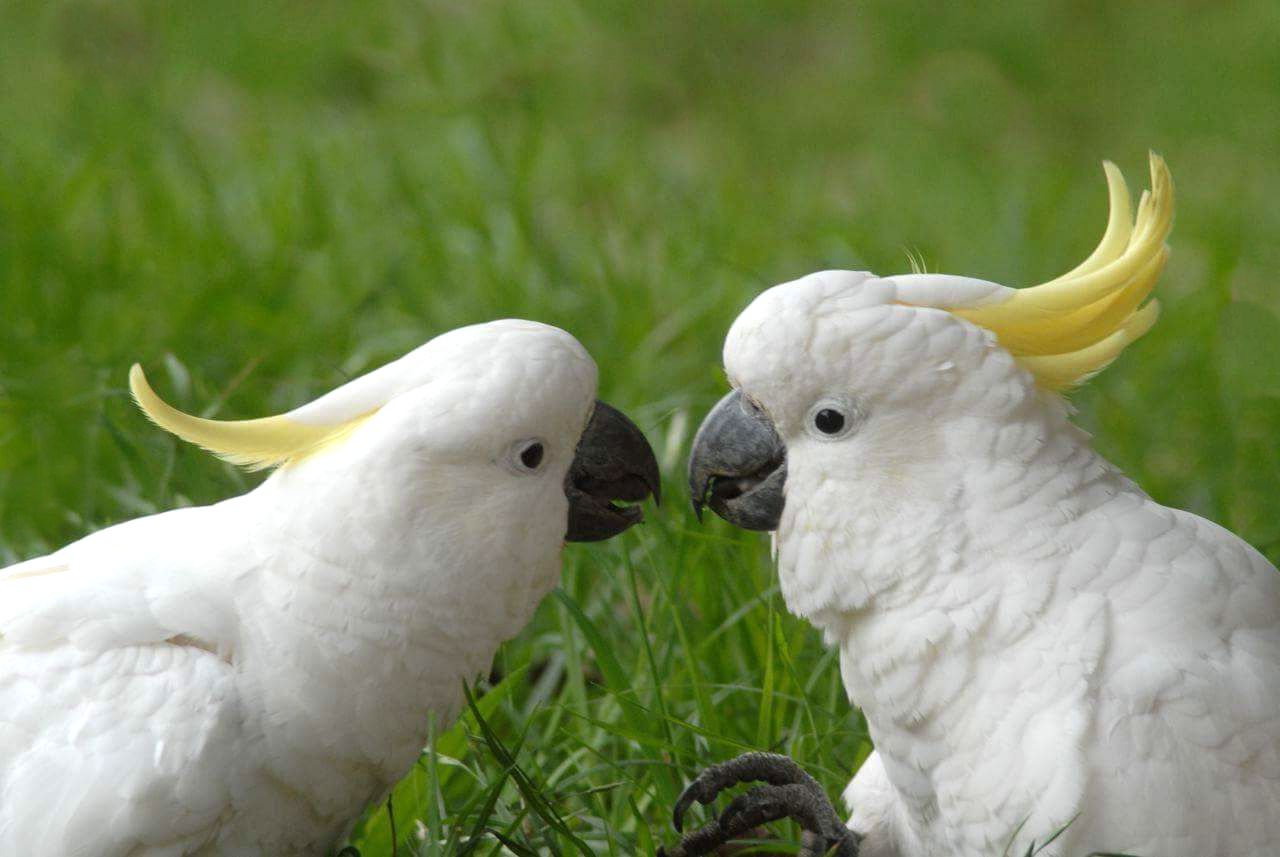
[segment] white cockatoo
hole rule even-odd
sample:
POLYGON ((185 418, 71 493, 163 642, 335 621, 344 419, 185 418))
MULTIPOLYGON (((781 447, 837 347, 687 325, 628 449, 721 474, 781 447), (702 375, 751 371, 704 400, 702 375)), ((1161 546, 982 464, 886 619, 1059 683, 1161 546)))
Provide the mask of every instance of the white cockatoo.
POLYGON ((1101 244, 1078 268, 1042 286, 1018 290, 971 278, 929 274, 882 277, 863 272, 826 271, 764 291, 734 322, 724 345, 724 362, 733 390, 707 417, 694 444, 689 467, 694 502, 745 528, 773 531, 781 591, 790 610, 812 622, 839 651, 845 689, 864 714, 876 748, 846 790, 849 835, 810 779, 782 757, 753 754, 710 769, 692 783, 675 816, 735 781, 768 781, 669 854, 697 854, 759 822, 790 814, 805 825, 808 852, 884 857, 993 857, 1025 854, 1065 829, 1041 854, 1075 857, 1099 850, 1152 857, 1257 857, 1280 854, 1280 573, 1250 545, 1210 521, 1159 504, 1094 451, 1060 393, 1101 370, 1154 323, 1159 308, 1147 299, 1165 262, 1173 208, 1171 179, 1161 158, 1151 156, 1152 184, 1131 220, 1129 193, 1116 167, 1106 164, 1112 213, 1101 244))
POLYGON ((517 633, 558 578, 564 541, 605 539, 640 519, 638 508, 613 506, 611 500, 637 501, 658 490, 656 461, 644 437, 624 415, 596 400, 597 367, 582 346, 563 330, 529 321, 505 320, 447 332, 399 359, 285 415, 241 422, 218 422, 186 415, 159 400, 136 365, 129 380, 138 403, 155 423, 238 464, 278 469, 254 491, 210 506, 180 509, 109 527, 51 554, 0 570, 0 855, 42 857, 323 856, 340 843, 363 808, 383 797, 423 751, 430 716, 443 723, 458 714, 465 681, 486 669, 500 642, 517 633))

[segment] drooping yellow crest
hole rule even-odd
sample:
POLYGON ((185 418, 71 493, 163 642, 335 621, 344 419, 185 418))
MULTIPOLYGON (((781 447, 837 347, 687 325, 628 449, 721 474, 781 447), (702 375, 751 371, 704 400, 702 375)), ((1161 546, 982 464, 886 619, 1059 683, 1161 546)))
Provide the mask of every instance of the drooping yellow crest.
POLYGON ((147 416, 157 425, 182 439, 200 446, 232 463, 256 470, 279 466, 300 460, 347 436, 371 414, 366 414, 335 425, 309 425, 282 415, 244 421, 224 421, 201 418, 182 412, 163 401, 150 386, 140 365, 134 364, 130 372, 130 387, 135 400, 147 416))
POLYGON ((1118 168, 1108 161, 1104 165, 1109 188, 1110 214, 1105 233, 1093 253, 1075 269, 1042 285, 1017 290, 1009 300, 973 308, 952 310, 955 314, 994 332, 1001 344, 1048 390, 1062 390, 1081 383, 1110 364, 1127 346, 1147 332, 1158 318, 1159 304, 1154 299, 1144 304, 1168 258, 1169 250, 1165 242, 1171 228, 1174 210, 1173 182, 1163 158, 1150 153, 1151 189, 1140 198, 1136 217, 1131 224, 1130 193, 1118 168))

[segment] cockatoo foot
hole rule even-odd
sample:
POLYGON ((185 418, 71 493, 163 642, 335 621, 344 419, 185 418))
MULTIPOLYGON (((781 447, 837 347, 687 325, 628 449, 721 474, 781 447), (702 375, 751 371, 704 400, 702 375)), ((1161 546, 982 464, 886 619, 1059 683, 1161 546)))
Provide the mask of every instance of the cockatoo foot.
POLYGON ((695 802, 708 806, 725 789, 744 782, 767 782, 735 798, 717 818, 687 835, 671 850, 660 849, 657 857, 694 857, 710 853, 724 843, 748 833, 759 825, 785 818, 794 819, 803 829, 801 857, 820 857, 835 848, 836 857, 858 857, 858 837, 844 826, 821 786, 796 763, 788 757, 776 754, 752 752, 704 770, 682 793, 673 811, 673 824, 677 832, 682 832, 685 811, 695 802))

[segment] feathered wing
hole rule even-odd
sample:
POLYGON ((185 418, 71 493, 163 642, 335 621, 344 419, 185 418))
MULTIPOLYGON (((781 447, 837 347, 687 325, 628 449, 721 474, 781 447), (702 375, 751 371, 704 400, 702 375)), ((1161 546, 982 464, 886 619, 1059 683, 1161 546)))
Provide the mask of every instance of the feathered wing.
POLYGON ((1213 854, 1225 857, 1280 853, 1280 574, 1259 553, 1229 531, 1194 515, 1150 504, 1111 521, 1116 556, 1138 559, 1138 568, 1109 587, 1114 619, 1112 641, 1099 684, 1095 739, 1089 750, 1095 780, 1082 807, 1082 834, 1095 826, 1112 840, 1084 845, 1139 854, 1213 854))
MULTIPOLYGON (((185 606, 194 620, 186 629, 173 619, 184 609, 168 601, 164 582, 151 580, 127 560, 156 519, 145 519, 97 534, 52 555, 0 571, 0 853, 72 857, 173 857, 196 853, 210 841, 231 804, 229 767, 239 722, 232 667, 208 636, 217 611, 196 597, 185 606)), ((197 509, 157 517, 172 520, 197 509)))
MULTIPOLYGON (((1087 715, 1080 728, 1065 730, 1061 718, 1050 718, 1038 744, 1022 737, 1012 758, 999 759, 1000 738, 975 747, 974 772, 987 760, 998 760, 984 792, 969 774, 960 779, 960 793, 984 808, 1023 807, 987 831, 993 841, 1002 843, 1025 817, 1032 826, 1023 832, 1042 842, 1058 824, 1075 819, 1045 854, 1078 855, 1095 851, 1166 857, 1245 857, 1280 853, 1280 573, 1247 543, 1215 524, 1133 493, 1119 496, 1063 534, 1061 554, 1040 567, 1030 562, 1021 573, 1053 576, 1056 596, 1068 604, 1105 602, 1101 658, 1084 672, 1071 712, 1087 715), (1023 786, 1040 776, 1041 784, 1028 792, 1023 786), (1046 826, 1041 816, 1059 820, 1046 826)), ((914 840, 915 825, 904 811, 904 796, 889 781, 879 752, 866 761, 845 792, 852 828, 864 834, 865 857, 897 857, 929 851, 914 840)), ((1064 633, 1046 650, 1062 661, 1052 669, 1038 668, 1017 702, 1020 706, 1071 668, 1079 629, 1064 633)), ((1013 719, 1013 703, 998 700, 983 719, 993 724, 1013 719)), ((989 846, 971 845, 953 853, 985 854, 989 846)), ((950 838, 965 832, 952 812, 950 838)), ((1037 703, 1037 718, 1052 714, 1047 706, 1037 703)))

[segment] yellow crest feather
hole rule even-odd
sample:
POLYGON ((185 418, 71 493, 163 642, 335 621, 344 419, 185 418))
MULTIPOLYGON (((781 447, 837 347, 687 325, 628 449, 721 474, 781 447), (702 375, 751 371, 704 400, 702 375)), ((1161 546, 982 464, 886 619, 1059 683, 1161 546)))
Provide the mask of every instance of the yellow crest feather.
POLYGON ((1172 225, 1174 209, 1173 182, 1163 158, 1150 153, 1151 190, 1142 195, 1134 222, 1130 224, 1130 195, 1120 170, 1110 162, 1104 164, 1109 190, 1110 212, 1107 228, 1093 253, 1072 271, 1042 285, 1017 290, 1008 301, 974 308, 952 310, 955 314, 994 332, 1002 345, 1049 390, 1062 390, 1083 382, 1113 361, 1124 348, 1151 329, 1160 310, 1156 299, 1142 305, 1152 291, 1169 255, 1166 240, 1172 225))
POLYGON ((163 429, 184 440, 200 446, 229 462, 255 470, 279 466, 294 462, 314 453, 349 435, 369 414, 332 426, 315 426, 302 423, 283 415, 251 420, 233 421, 212 420, 191 415, 174 408, 159 397, 150 386, 140 365, 134 364, 130 371, 129 382, 134 399, 150 420, 163 429))

